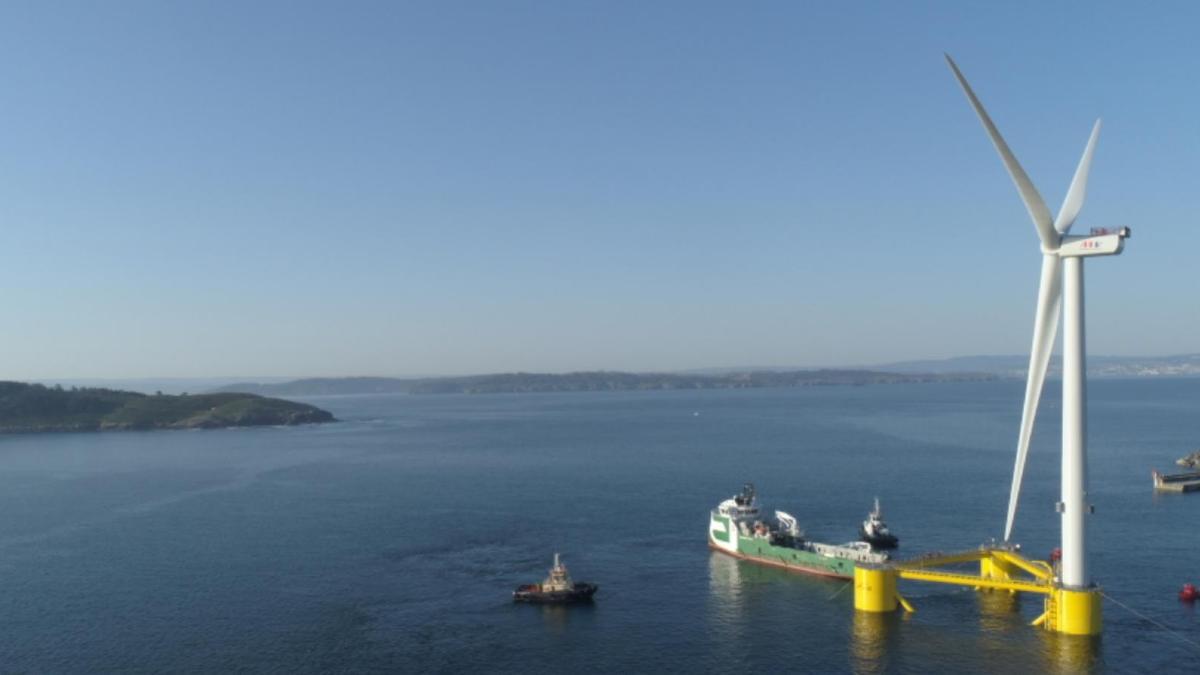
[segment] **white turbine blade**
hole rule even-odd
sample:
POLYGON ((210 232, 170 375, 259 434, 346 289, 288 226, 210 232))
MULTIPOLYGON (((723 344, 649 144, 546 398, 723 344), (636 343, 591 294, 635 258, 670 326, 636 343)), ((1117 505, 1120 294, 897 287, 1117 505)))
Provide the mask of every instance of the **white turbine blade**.
POLYGON ((1062 239, 1054 229, 1052 217, 1042 198, 1004 140, 957 66, 948 54, 944 56, 999 153, 1036 227, 1045 250, 1056 250, 1062 239))
POLYGON ((1026 389, 1004 537, 1005 542, 1010 540, 1017 508, 1024 470, 1036 414, 1058 326, 1062 297, 1062 261, 1056 254, 1046 254, 1043 260, 1026 389))
POLYGON ((1098 119, 1095 124, 1068 191, 1054 224, 1056 231, 1061 235, 1069 231, 1082 208, 1086 195, 1086 187, 1095 146, 1102 122, 1098 119))

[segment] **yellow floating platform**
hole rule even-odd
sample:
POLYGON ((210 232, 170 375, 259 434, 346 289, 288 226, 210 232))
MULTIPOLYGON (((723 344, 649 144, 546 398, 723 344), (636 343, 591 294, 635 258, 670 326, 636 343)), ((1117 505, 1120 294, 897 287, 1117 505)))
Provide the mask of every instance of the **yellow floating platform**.
POLYGON ((979 590, 1033 593, 1045 596, 1044 611, 1032 624, 1056 632, 1074 635, 1098 635, 1102 629, 1101 595, 1098 588, 1076 589, 1064 588, 1058 584, 1052 566, 1042 561, 1029 560, 1010 548, 982 547, 976 550, 947 554, 936 554, 912 560, 874 565, 859 564, 854 571, 855 607, 857 611, 876 613, 892 612, 901 607, 910 612, 915 610, 898 592, 898 580, 907 580, 972 587, 979 590), (979 574, 972 574, 957 570, 940 569, 949 565, 979 562, 979 574))

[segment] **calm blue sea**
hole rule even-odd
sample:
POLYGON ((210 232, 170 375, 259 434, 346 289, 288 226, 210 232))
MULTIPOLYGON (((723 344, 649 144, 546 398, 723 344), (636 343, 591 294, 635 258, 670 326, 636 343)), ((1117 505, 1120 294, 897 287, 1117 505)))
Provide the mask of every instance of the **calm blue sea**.
MULTIPOLYGON (((1193 672, 1200 661, 1200 610, 1180 604, 1174 594, 1184 581, 1200 582, 1199 495, 1153 495, 1149 472, 1200 446, 1200 380, 1092 380, 1090 394, 1093 571, 1109 595, 1138 613, 1107 601, 1102 640, 1063 638, 1028 627, 1042 602, 920 584, 901 588, 918 612, 879 618, 855 616, 848 585, 763 568, 710 553, 705 544, 708 509, 752 480, 768 506, 790 510, 817 540, 848 541, 877 494, 906 554, 968 548, 1002 532, 1023 383, 1017 381, 760 390, 465 396, 374 396, 309 399, 345 421, 320 427, 214 431, 0 436, 0 670, 35 672, 108 671, 376 671, 1017 672, 1104 670, 1116 672, 1193 672), (512 605, 511 587, 542 578, 555 550, 562 553, 576 578, 600 584, 596 605, 566 610, 512 605)), ((1058 393, 1053 383, 1046 394, 1016 531, 1028 554, 1043 556, 1058 543, 1058 393)))

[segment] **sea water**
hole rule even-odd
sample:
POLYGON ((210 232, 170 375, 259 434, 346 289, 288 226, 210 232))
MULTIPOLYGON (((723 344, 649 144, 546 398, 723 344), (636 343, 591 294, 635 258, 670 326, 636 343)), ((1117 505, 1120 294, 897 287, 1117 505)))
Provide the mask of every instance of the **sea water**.
MULTIPOLYGON (((1175 598, 1182 582, 1200 582, 1200 495, 1153 494, 1149 472, 1200 446, 1200 379, 1092 380, 1090 387, 1090 499, 1097 509, 1089 535, 1092 573, 1107 594, 1101 640, 1056 636, 1027 625, 1041 613, 1041 599, 904 581, 901 589, 918 612, 884 616, 856 615, 850 585, 753 565, 708 551, 708 510, 753 480, 766 507, 790 511, 816 541, 849 542, 877 495, 901 544, 898 556, 971 548, 1003 532, 1023 383, 1016 381, 747 390, 313 398, 344 421, 324 426, 181 432, 19 435, 0 437, 0 671, 566 671, 1038 672, 1083 670, 1191 672, 1200 655, 1200 616, 1175 598), (595 605, 564 608, 513 605, 511 588, 541 579, 558 551, 576 579, 600 585, 595 605)), ((1052 382, 1044 397, 1015 531, 1027 555, 1044 558, 1058 543, 1059 392, 1052 382)))

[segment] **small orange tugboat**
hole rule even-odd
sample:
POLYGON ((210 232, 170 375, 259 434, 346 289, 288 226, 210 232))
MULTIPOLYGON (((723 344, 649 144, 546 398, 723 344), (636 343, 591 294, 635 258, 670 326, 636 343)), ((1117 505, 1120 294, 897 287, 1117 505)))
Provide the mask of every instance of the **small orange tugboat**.
POLYGON ((554 555, 554 566, 550 569, 548 577, 540 584, 519 585, 513 593, 513 601, 520 602, 564 604, 586 602, 590 602, 598 587, 595 583, 573 582, 565 566, 561 564, 559 553, 554 555))

